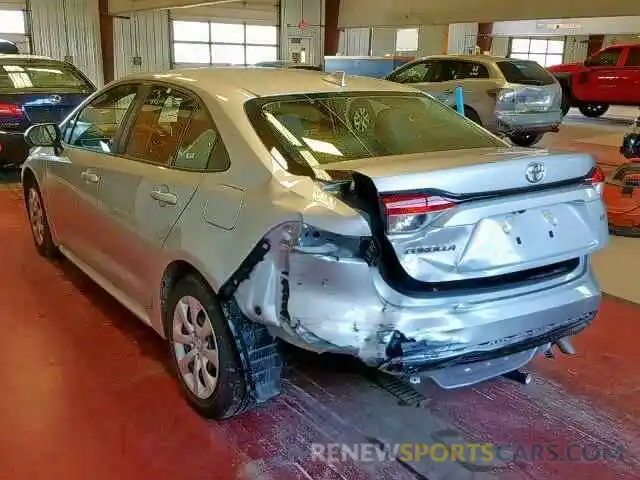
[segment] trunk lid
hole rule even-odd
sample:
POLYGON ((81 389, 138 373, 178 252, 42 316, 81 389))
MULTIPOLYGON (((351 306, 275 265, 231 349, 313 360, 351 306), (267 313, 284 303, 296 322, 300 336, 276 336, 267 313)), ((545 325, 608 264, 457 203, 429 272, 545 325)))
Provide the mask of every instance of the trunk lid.
POLYGON ((374 224, 379 218, 381 227, 374 229, 412 280, 434 284, 437 291, 447 284, 454 288, 456 283, 507 276, 517 272, 532 271, 540 278, 550 272, 558 273, 557 265, 570 265, 575 269, 580 258, 602 247, 607 239, 606 218, 598 189, 587 182, 596 165, 591 157, 583 154, 553 154, 546 151, 511 149, 475 149, 352 161, 329 165, 329 175, 338 176, 340 171, 352 171, 356 186, 369 183, 371 195, 364 202, 374 224))

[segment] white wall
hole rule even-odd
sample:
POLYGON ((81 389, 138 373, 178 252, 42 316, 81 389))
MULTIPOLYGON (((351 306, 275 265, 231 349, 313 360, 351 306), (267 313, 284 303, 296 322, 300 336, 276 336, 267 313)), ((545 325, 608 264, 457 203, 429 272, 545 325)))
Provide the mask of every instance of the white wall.
POLYGON ((96 85, 101 86, 103 82, 102 57, 100 43, 99 17, 98 0, 30 0, 32 27, 32 36, 34 49, 33 53, 63 60, 69 60, 87 75, 96 85))
POLYGON ((307 54, 307 63, 319 65, 323 62, 324 52, 324 33, 325 29, 324 25, 325 9, 324 0, 281 0, 280 35, 280 50, 282 59, 290 59, 290 55, 293 47, 290 46, 291 39, 300 39, 305 45, 308 41, 309 47, 307 54), (304 19, 308 24, 307 28, 301 29, 297 25, 304 19))
POLYGON ((495 22, 493 26, 493 34, 502 36, 561 35, 618 34, 623 33, 640 33, 640 16, 633 17, 610 17, 588 18, 573 18, 559 19, 495 22))
POLYGON ((154 11, 131 14, 129 18, 114 18, 114 78, 118 79, 133 73, 164 71, 170 69, 170 57, 169 12, 165 10, 154 11))

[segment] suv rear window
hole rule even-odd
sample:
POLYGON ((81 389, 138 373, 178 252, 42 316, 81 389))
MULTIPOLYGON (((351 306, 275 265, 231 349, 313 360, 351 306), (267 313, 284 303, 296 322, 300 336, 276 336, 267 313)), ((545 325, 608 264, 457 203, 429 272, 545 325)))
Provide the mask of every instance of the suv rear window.
POLYGON ((498 61, 497 65, 501 71, 506 80, 510 83, 532 85, 549 85, 554 83, 554 77, 545 69, 536 62, 528 60, 509 60, 507 61, 498 61))
POLYGON ((83 93, 91 92, 93 88, 73 66, 57 62, 37 62, 11 59, 13 60, 0 61, 0 91, 14 93, 46 90, 82 92, 83 93))

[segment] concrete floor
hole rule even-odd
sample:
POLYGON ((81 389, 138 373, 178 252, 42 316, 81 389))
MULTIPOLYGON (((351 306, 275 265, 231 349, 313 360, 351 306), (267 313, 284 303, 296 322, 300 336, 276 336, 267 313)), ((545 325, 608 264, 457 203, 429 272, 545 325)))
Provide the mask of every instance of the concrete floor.
MULTIPOLYGON (((640 479, 640 404, 636 398, 640 382, 639 305, 607 295, 598 319, 574 340, 577 356, 537 360, 533 363, 534 383, 524 386, 501 379, 466 389, 444 392, 428 382, 416 387, 419 403, 407 406, 358 366, 339 359, 291 358, 282 395, 258 411, 224 423, 205 422, 186 406, 168 372, 166 346, 148 329, 67 262, 47 262, 38 257, 32 247, 19 190, 9 183, 0 193, 0 267, 0 321, 6 334, 0 350, 0 377, 3 383, 0 406, 0 479, 178 479, 182 480, 271 479, 507 479, 640 479), (467 458, 452 462, 424 458, 420 461, 320 462, 310 459, 311 443, 366 443, 490 443, 501 448, 501 457, 489 465, 467 458)), ((638 302, 640 291, 633 279, 639 239, 613 238, 610 246, 593 261, 605 292, 638 302)), ((619 134, 624 130, 615 119, 585 122, 571 117, 563 131, 544 140, 548 147, 593 152, 603 166, 610 168, 620 161, 613 145, 603 145, 602 134, 619 134)))

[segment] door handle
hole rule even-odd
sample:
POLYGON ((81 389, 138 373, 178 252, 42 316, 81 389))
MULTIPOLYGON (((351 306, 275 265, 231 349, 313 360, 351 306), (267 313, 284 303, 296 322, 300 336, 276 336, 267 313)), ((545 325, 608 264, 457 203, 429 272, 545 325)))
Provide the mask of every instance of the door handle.
POLYGON ((100 179, 100 177, 94 172, 90 170, 85 170, 81 172, 81 177, 83 178, 85 182, 90 183, 98 183, 100 179))
POLYGON ((150 195, 162 205, 176 205, 178 201, 178 197, 174 194, 168 191, 163 190, 159 189, 156 189, 151 191, 150 195))

